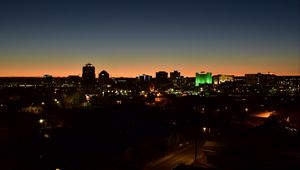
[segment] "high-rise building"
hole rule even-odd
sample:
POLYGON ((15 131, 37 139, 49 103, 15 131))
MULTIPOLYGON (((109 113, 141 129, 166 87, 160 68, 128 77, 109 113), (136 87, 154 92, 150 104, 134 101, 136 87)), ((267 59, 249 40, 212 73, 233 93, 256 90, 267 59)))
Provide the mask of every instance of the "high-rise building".
POLYGON ((172 72, 170 72, 170 78, 173 80, 180 79, 181 77, 180 72, 179 72, 176 70, 172 72))
POLYGON ((172 71, 174 72, 170 72, 170 78, 172 82, 174 87, 178 87, 181 86, 182 82, 182 78, 180 72, 179 72, 176 70, 172 71))
POLYGON ((167 82, 168 80, 168 73, 164 71, 158 71, 160 72, 156 72, 156 80, 159 82, 167 82))
POLYGON ((207 72, 207 73, 202 72, 200 73, 196 73, 195 82, 195 86, 198 87, 200 85, 212 84, 212 74, 211 72, 207 72))
POLYGON ((89 63, 85 65, 82 70, 82 76, 83 84, 86 85, 91 85, 95 83, 95 67, 91 64, 89 63))
POLYGON ((110 78, 109 77, 109 73, 106 71, 104 70, 99 73, 99 78, 98 76, 99 80, 100 85, 101 84, 105 84, 109 83, 110 78))
POLYGON ((152 76, 144 74, 138 76, 138 80, 141 82, 150 82, 152 78, 152 76))

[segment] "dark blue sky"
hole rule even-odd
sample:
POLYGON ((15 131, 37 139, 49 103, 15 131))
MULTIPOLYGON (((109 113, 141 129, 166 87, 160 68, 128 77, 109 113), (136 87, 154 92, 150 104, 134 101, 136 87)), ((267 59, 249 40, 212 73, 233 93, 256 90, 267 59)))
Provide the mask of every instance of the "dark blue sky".
POLYGON ((82 65, 88 62, 92 62, 98 71, 105 69, 111 72, 113 76, 133 76, 143 73, 152 74, 156 71, 161 70, 171 71, 177 69, 187 75, 191 76, 196 72, 203 70, 211 71, 215 74, 221 73, 232 74, 242 74, 246 72, 273 72, 277 74, 299 74, 299 0, 182 0, 158 1, 154 0, 144 1, 86 1, 41 0, 37 1, 6 0, 0 2, 0 42, 1 76, 38 76, 46 73, 58 76, 65 76, 71 74, 80 74, 82 65))

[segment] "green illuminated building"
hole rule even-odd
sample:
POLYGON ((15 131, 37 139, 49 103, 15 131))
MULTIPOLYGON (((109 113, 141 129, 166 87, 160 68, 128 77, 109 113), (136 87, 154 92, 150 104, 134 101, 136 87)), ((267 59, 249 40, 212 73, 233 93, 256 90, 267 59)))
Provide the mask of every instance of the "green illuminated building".
POLYGON ((201 72, 202 73, 196 73, 195 81, 195 85, 196 87, 200 85, 211 84, 212 84, 212 73, 210 72, 205 73, 201 72))

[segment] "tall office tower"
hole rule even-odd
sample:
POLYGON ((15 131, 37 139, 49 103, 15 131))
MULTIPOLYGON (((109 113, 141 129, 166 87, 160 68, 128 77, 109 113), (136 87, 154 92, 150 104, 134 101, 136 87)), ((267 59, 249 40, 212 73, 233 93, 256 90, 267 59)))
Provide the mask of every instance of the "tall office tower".
POLYGON ((156 81, 163 83, 161 82, 167 82, 168 80, 168 73, 164 71, 158 71, 160 72, 156 72, 156 81))
POLYGON ((94 85, 95 81, 95 67, 91 64, 89 63, 85 65, 82 70, 82 75, 83 85, 94 85))
POLYGON ((181 77, 180 71, 179 73, 176 69, 175 71, 171 72, 170 73, 170 78, 173 80, 180 79, 181 77))
POLYGON ((170 78, 172 82, 174 87, 178 87, 182 85, 182 78, 184 77, 181 77, 181 73, 176 70, 172 72, 170 72, 170 78))

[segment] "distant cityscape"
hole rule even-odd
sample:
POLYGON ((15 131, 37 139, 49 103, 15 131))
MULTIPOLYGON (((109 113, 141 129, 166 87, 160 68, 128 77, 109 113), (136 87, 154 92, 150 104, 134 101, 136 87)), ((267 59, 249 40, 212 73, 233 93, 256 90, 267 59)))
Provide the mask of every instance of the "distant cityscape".
POLYGON ((135 1, 115 0, 111 1, 81 0, 43 0, 37 1, 15 0, 3 0, 0 5, 0 170, 300 170, 300 17, 300 0, 159 0, 135 1))
POLYGON ((247 73, 243 76, 228 75, 222 74, 213 75, 212 72, 207 72, 203 71, 195 73, 195 77, 184 77, 177 69, 169 73, 165 71, 159 71, 155 73, 155 78, 150 75, 145 74, 141 74, 135 78, 123 77, 110 77, 110 75, 107 71, 103 70, 98 75, 95 71, 95 67, 89 63, 82 67, 82 76, 76 75, 71 75, 67 77, 55 77, 47 74, 42 77, 0 77, 1 81, 1 86, 9 85, 13 85, 15 80, 15 85, 26 86, 34 85, 35 80, 44 79, 50 80, 51 79, 56 82, 63 83, 62 85, 68 86, 72 86, 76 85, 76 83, 84 85, 93 84, 97 85, 110 84, 117 84, 119 81, 124 82, 128 81, 128 82, 136 80, 138 82, 151 82, 155 82, 160 84, 165 83, 170 83, 178 87, 184 86, 185 82, 189 82, 189 85, 194 86, 214 84, 214 85, 221 84, 227 82, 240 82, 244 81, 245 84, 250 85, 260 84, 263 85, 267 85, 284 84, 283 81, 299 81, 300 75, 283 76, 279 76, 271 73, 263 73, 251 74, 247 73), (25 84, 21 84, 24 80, 25 84), (190 83, 194 81, 193 85, 190 83), (27 80, 29 84, 26 84, 27 80), (31 81, 33 84, 30 84, 31 81))
MULTIPOLYGON (((87 96, 89 96, 87 99, 97 96, 125 96, 129 97, 142 95, 147 96, 146 100, 152 95, 157 96, 147 103, 163 105, 168 101, 159 99, 166 95, 185 96, 193 95, 206 97, 219 96, 225 94, 229 96, 234 96, 238 95, 242 96, 252 94, 260 94, 270 96, 280 93, 287 93, 291 95, 297 94, 300 90, 300 76, 277 76, 270 73, 264 74, 260 73, 254 74, 245 74, 245 76, 224 75, 222 74, 214 75, 210 72, 204 72, 204 71, 195 73, 195 77, 183 77, 180 72, 176 70, 172 72, 160 71, 156 72, 155 78, 149 75, 143 74, 140 75, 135 78, 126 78, 122 77, 116 78, 111 78, 109 73, 104 70, 97 75, 95 71, 95 67, 89 63, 82 67, 82 77, 71 75, 67 77, 53 77, 50 75, 45 75, 42 77, 0 77, 0 88, 4 89, 13 87, 28 88, 49 87, 54 88, 57 98, 62 98, 61 94, 58 92, 71 91, 67 89, 75 89, 79 90, 87 96)), ((63 104, 77 106, 80 103, 68 102, 71 100, 65 100, 63 104)))
MULTIPOLYGON (((71 75, 67 77, 53 77, 50 75, 45 75, 42 77, 0 77, 0 88, 5 94, 5 89, 19 88, 30 89, 42 89, 47 88, 54 91, 53 99, 63 107, 75 107, 91 105, 98 105, 97 100, 92 100, 100 97, 113 96, 118 96, 122 98, 115 101, 119 104, 129 99, 142 96, 145 98, 145 103, 149 105, 157 105, 162 106, 168 104, 169 100, 172 96, 177 97, 192 96, 209 97, 228 96, 244 98, 250 95, 256 94, 263 96, 276 96, 280 94, 287 94, 291 97, 300 92, 300 76, 279 76, 269 73, 245 74, 244 76, 224 75, 222 74, 214 75, 210 72, 199 72, 195 73, 195 77, 185 77, 177 70, 169 73, 165 71, 157 71, 154 79, 151 75, 142 74, 134 78, 126 78, 122 77, 116 78, 111 78, 109 73, 104 70, 97 74, 93 65, 89 63, 82 67, 82 76, 71 75), (85 96, 83 101, 82 96, 85 96)), ((38 103, 31 103, 38 106, 46 104, 43 100, 38 103)), ((1 95, 1 101, 5 103, 5 99, 6 95, 1 95)), ((1 107, 5 106, 2 102, 1 107)), ((15 96, 9 96, 10 99, 15 96)))
POLYGON ((96 74, 94 65, 88 63, 82 67, 82 76, 55 77, 48 75, 41 77, 0 77, 0 128, 2 147, 5 159, 1 167, 5 169, 20 169, 22 164, 12 164, 16 162, 26 162, 26 167, 30 169, 71 169, 75 167, 81 169, 88 167, 102 169, 142 169, 147 170, 158 169, 183 170, 191 168, 205 169, 245 169, 246 165, 250 165, 247 169, 256 169, 268 167, 272 169, 279 167, 285 168, 287 161, 292 162, 290 169, 296 169, 300 167, 298 154, 300 153, 299 144, 300 114, 299 110, 300 92, 300 76, 279 76, 269 73, 246 74, 242 76, 215 74, 208 72, 197 72, 194 77, 185 77, 177 70, 169 73, 165 71, 157 71, 155 77, 146 74, 142 74, 134 78, 112 77, 104 70, 96 74), (269 159, 278 159, 275 163, 269 159), (22 148, 13 150, 10 148, 22 148))

